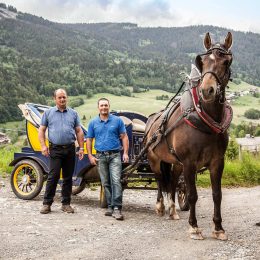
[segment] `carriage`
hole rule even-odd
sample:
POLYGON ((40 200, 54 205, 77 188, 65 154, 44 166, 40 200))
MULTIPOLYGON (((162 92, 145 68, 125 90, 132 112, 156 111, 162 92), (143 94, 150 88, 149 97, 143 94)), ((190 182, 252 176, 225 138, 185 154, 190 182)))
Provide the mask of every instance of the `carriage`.
MULTIPOLYGON (((40 125, 41 116, 45 110, 50 107, 31 103, 26 103, 19 106, 26 120, 26 132, 29 145, 22 148, 20 152, 14 153, 14 159, 9 165, 14 167, 11 176, 11 186, 14 193, 19 199, 30 200, 36 197, 41 192, 45 180, 49 171, 49 158, 42 155, 40 144, 38 138, 38 129, 40 125)), ((121 118, 125 124, 129 140, 129 163, 123 163, 123 169, 130 166, 140 154, 143 147, 143 140, 147 117, 139 113, 128 111, 112 111, 111 113, 121 118)), ((97 167, 90 164, 87 154, 86 143, 84 141, 84 157, 80 161, 76 155, 75 167, 73 175, 73 195, 80 194, 88 185, 100 185, 100 180, 97 167)), ((138 163, 138 167, 128 176, 127 181, 124 185, 124 189, 157 189, 155 174, 151 170, 146 156, 142 156, 138 163)), ((177 192, 179 205, 181 210, 188 210, 188 204, 186 200, 186 192, 184 182, 182 178, 180 178, 177 192)), ((99 201, 101 207, 107 207, 104 190, 101 184, 99 201)), ((81 125, 84 135, 86 141, 87 130, 81 125)), ((62 184, 62 172, 61 174, 60 186, 62 184)), ((92 153, 95 154, 95 149, 93 148, 92 153)))

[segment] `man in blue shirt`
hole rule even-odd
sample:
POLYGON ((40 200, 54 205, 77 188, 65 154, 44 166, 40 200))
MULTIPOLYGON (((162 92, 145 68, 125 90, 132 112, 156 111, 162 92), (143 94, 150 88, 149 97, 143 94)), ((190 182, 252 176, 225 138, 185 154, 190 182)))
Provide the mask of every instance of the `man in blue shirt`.
POLYGON ((75 161, 75 143, 76 137, 79 145, 79 159, 81 160, 84 155, 84 136, 80 124, 80 120, 76 111, 68 107, 67 106, 67 92, 63 89, 59 89, 54 92, 54 98, 56 106, 45 111, 42 117, 39 132, 39 140, 40 140, 42 155, 50 157, 50 171, 48 175, 42 210, 39 213, 46 214, 50 212, 60 175, 61 169, 62 169, 63 184, 62 185, 62 211, 69 213, 74 213, 74 209, 70 205, 72 189, 72 176, 74 171, 75 161), (45 138, 45 132, 48 127, 48 131, 49 149, 46 145, 45 138))
POLYGON ((89 159, 92 165, 97 165, 101 180, 102 185, 104 188, 108 206, 108 209, 105 214, 107 216, 112 216, 119 220, 123 220, 123 216, 121 212, 122 206, 122 194, 121 175, 122 167, 120 149, 121 151, 121 144, 120 139, 122 140, 123 152, 123 161, 127 163, 129 159, 128 154, 129 142, 124 123, 123 123, 122 119, 109 113, 110 105, 109 100, 105 98, 98 99, 98 105, 99 115, 90 121, 87 136, 87 147, 89 159), (91 154, 93 138, 95 138, 95 148, 97 152, 96 158, 91 154))

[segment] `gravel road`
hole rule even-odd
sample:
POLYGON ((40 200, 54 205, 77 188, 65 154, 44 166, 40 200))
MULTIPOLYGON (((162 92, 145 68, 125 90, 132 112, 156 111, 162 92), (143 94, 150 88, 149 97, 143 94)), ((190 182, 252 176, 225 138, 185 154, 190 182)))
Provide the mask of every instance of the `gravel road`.
POLYGON ((190 240, 188 232, 188 212, 182 212, 178 210, 181 220, 169 220, 165 217, 158 217, 154 210, 156 191, 126 190, 124 194, 124 207, 125 221, 117 221, 111 217, 104 217, 104 209, 99 208, 99 190, 93 191, 86 189, 79 195, 73 197, 72 205, 76 208, 76 214, 65 214, 60 209, 60 194, 58 193, 52 208, 52 214, 42 215, 39 212, 42 202, 42 192, 36 199, 29 201, 24 201, 15 197, 10 188, 9 180, 0 178, 0 259, 117 259, 256 259, 260 259, 260 227, 256 226, 256 222, 260 222, 260 186, 252 188, 223 189, 223 196, 222 211, 223 225, 229 236, 228 241, 217 241, 211 238, 213 204, 210 189, 198 189, 199 199, 197 205, 197 217, 199 226, 203 229, 205 240, 199 241, 190 240))

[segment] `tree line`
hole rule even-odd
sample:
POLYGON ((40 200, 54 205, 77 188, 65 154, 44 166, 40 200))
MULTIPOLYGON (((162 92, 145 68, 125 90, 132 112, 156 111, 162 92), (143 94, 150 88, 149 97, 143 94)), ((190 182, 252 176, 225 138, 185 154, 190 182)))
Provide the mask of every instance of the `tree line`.
MULTIPOLYGON (((19 12, 16 19, 1 19, 0 28, 0 122, 21 119, 21 114, 16 105, 25 101, 46 104, 46 97, 52 96, 54 90, 61 87, 66 89, 69 95, 76 96, 82 94, 90 97, 94 94, 103 92, 128 96, 132 95, 131 89, 135 92, 140 92, 152 89, 160 89, 175 93, 185 78, 180 73, 188 73, 190 69, 190 64, 197 54, 203 51, 202 39, 206 31, 210 31, 216 39, 226 34, 226 29, 210 26, 196 26, 180 28, 140 28, 136 25, 128 23, 118 24, 109 23, 97 24, 61 24, 51 22, 43 18, 19 12)), ((244 80, 250 83, 260 83, 259 59, 252 58, 256 53, 255 47, 259 39, 259 35, 249 33, 233 32, 236 44, 234 46, 235 55, 233 76, 236 82, 244 80)), ((9 11, 18 12, 9 6, 9 11)))

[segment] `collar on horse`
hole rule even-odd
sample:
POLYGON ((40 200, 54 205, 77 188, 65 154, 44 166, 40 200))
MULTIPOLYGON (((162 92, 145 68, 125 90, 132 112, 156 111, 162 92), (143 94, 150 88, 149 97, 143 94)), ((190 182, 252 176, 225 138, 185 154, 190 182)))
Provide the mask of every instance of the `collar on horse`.
POLYGON ((182 113, 186 112, 186 116, 184 117, 184 121, 191 126, 206 133, 216 133, 214 134, 224 133, 229 127, 233 116, 233 112, 231 107, 226 100, 224 103, 224 110, 221 122, 217 122, 205 112, 201 104, 198 91, 200 83, 198 85, 193 88, 190 84, 188 90, 190 91, 186 91, 182 97, 181 102, 181 107, 182 113))

